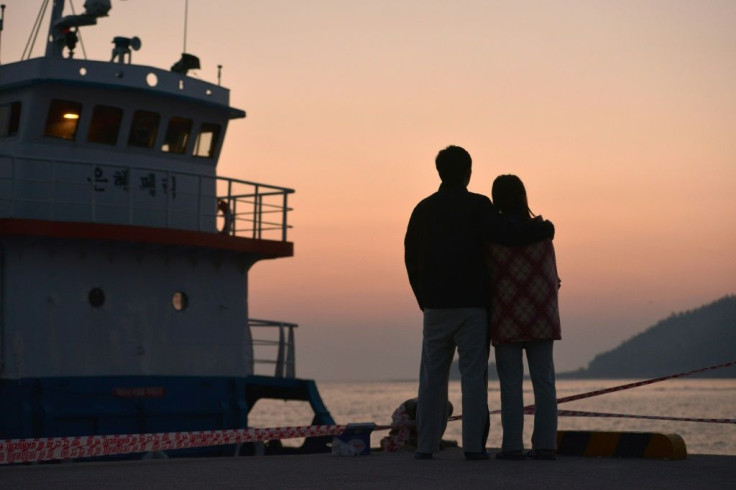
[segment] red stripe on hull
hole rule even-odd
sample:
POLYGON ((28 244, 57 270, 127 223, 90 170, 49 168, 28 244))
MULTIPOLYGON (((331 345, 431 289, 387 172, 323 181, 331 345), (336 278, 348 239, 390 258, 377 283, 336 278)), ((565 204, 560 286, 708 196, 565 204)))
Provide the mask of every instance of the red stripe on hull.
POLYGON ((207 233, 194 231, 106 224, 14 219, 0 219, 0 236, 27 236, 53 238, 103 240, 181 246, 257 254, 270 258, 287 257, 293 256, 293 242, 253 239, 214 233, 207 233))

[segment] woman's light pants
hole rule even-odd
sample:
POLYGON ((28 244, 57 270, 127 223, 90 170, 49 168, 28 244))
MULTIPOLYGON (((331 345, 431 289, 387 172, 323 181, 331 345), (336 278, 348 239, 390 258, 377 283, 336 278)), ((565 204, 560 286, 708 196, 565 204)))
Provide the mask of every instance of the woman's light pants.
POLYGON ((536 408, 531 446, 535 449, 556 449, 557 431, 557 409, 553 352, 553 340, 547 341, 519 342, 502 344, 495 347, 496 367, 500 382, 503 437, 502 444, 502 451, 514 451, 523 450, 523 426, 524 422, 523 405, 523 369, 522 352, 526 351, 536 408))

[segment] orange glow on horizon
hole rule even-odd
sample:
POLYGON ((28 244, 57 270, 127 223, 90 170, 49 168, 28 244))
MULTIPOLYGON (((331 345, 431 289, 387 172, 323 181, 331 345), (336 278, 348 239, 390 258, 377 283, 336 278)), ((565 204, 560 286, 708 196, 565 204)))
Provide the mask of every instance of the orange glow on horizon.
MULTIPOLYGON (((359 2, 225 2, 190 2, 187 50, 199 56, 203 66, 191 75, 217 83, 217 65, 222 65, 222 85, 231 89, 231 105, 246 110, 248 118, 231 121, 217 171, 220 175, 292 188, 289 239, 295 244, 295 257, 256 263, 249 275, 249 304, 252 316, 299 323, 297 346, 301 376, 333 378, 336 364, 346 377, 416 377, 421 333, 420 317, 403 268, 403 236, 412 207, 440 185, 432 162, 438 150, 452 143, 466 147, 473 158, 472 191, 488 195, 495 176, 514 172, 525 182, 532 210, 555 222, 564 339, 556 352, 559 371, 575 369, 673 312, 694 308, 736 291, 736 90, 736 1, 692 2, 688 1, 590 2, 585 0, 428 2, 418 0, 359 2)), ((166 68, 180 57, 184 14, 176 1, 148 2, 142 17, 140 2, 118 2, 98 26, 83 28, 89 59, 109 60, 111 35, 137 35, 144 41, 134 63, 166 68)), ((9 9, 3 39, 3 63, 19 58, 36 14, 34 2, 15 2, 9 9)))

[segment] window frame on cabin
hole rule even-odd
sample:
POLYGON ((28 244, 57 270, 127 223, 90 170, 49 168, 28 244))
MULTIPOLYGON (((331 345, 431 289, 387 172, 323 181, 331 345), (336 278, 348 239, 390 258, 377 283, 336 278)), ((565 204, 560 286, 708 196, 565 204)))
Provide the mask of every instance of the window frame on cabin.
POLYGON ((0 104, 0 138, 14 137, 18 135, 20 128, 20 120, 22 109, 22 103, 19 101, 15 101, 7 103, 0 104))
POLYGON ((191 134, 193 125, 192 119, 183 117, 171 117, 168 122, 163 144, 161 147, 162 152, 177 154, 185 154, 187 149, 191 134))
POLYGON ((75 101, 63 99, 52 99, 49 104, 44 132, 44 136, 47 137, 71 141, 75 141, 82 115, 82 103, 75 101))
POLYGON ((139 148, 153 148, 155 143, 161 118, 160 113, 146 110, 136 110, 133 115, 128 136, 127 146, 139 148))
POLYGON ((202 122, 200 126, 193 149, 192 155, 197 158, 206 158, 211 159, 215 158, 220 141, 223 128, 221 124, 216 123, 202 122), (210 135, 210 141, 203 140, 208 133, 210 135))
POLYGON ((88 142, 113 146, 117 145, 119 138, 124 113, 123 109, 118 107, 100 104, 95 106, 92 112, 92 116, 88 130, 87 137, 88 142))

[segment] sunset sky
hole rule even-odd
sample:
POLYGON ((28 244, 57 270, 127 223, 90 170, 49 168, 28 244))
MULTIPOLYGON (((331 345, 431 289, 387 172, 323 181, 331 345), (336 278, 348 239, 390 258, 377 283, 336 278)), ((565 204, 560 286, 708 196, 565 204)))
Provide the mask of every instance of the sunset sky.
MULTIPOLYGON (((438 150, 452 143, 466 148, 474 158, 471 191, 488 194, 496 175, 514 172, 525 182, 532 210, 555 222, 563 338, 555 347, 557 371, 574 370, 672 313, 692 309, 736 291, 736 3, 732 0, 365 0, 189 0, 186 51, 199 57, 203 67, 191 75, 216 83, 218 65, 222 65, 222 84, 231 89, 231 103, 249 115, 231 123, 217 173, 224 176, 293 188, 290 238, 295 244, 295 257, 255 264, 250 276, 250 316, 297 323, 297 375, 318 380, 355 379, 415 379, 418 373, 421 338, 421 314, 411 292, 403 264, 403 236, 413 206, 439 186, 433 160, 438 150)), ((168 69, 180 57, 184 40, 184 0, 114 0, 110 17, 80 31, 88 59, 110 60, 113 36, 141 37, 142 48, 131 55, 134 62, 168 69)), ((0 56, 2 63, 19 61, 42 0, 7 0, 0 56)), ((42 56, 45 25, 32 53, 42 56)), ((73 1, 78 14, 84 1, 73 1)))

